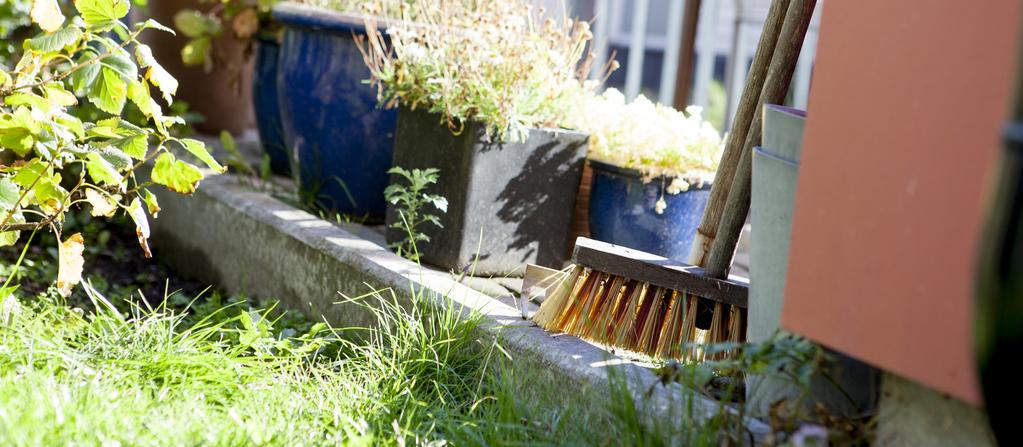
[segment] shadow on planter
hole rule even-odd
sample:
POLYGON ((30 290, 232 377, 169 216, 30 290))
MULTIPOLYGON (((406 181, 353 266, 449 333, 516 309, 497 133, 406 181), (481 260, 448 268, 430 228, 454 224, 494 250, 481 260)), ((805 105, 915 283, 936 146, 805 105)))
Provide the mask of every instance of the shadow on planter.
POLYGON ((366 217, 370 221, 383 219, 386 209, 383 192, 388 182, 387 170, 391 167, 397 111, 378 108, 376 90, 362 82, 370 78, 370 74, 355 43, 354 35, 365 34, 362 18, 294 3, 282 3, 274 7, 274 18, 284 26, 285 31, 281 47, 277 83, 285 143, 295 162, 302 190, 320 206, 345 214, 366 217))
POLYGON ((594 239, 674 259, 687 259, 692 241, 708 199, 711 185, 707 183, 699 188, 692 186, 687 191, 672 195, 664 191, 665 187, 672 182, 670 178, 656 179, 644 184, 640 171, 624 168, 594 160, 589 160, 593 173, 589 210, 589 229, 594 239), (662 194, 667 204, 663 214, 655 213, 655 205, 662 194))
POLYGON ((278 97, 277 81, 278 61, 280 46, 279 42, 272 36, 261 35, 256 38, 256 52, 254 65, 252 98, 261 145, 265 154, 269 157, 272 172, 283 175, 290 175, 290 161, 284 140, 278 97))
MULTIPOLYGON (((566 247, 571 243, 569 235, 576 194, 587 149, 587 134, 564 130, 531 129, 525 142, 504 143, 486 142, 484 125, 469 122, 461 134, 455 135, 441 123, 440 115, 404 109, 400 110, 394 152, 394 166, 410 169, 436 168, 440 170, 438 183, 430 188, 430 193, 443 195, 448 201, 448 211, 438 215, 444 228, 427 225, 422 230, 432 241, 418 246, 423 262, 440 267, 460 271, 474 270, 478 274, 521 274, 525 262, 560 268, 566 261, 566 247)), ((400 230, 388 229, 387 242, 400 241, 404 235, 400 230)), ((395 209, 388 207, 387 220, 389 224, 400 220, 395 209)))

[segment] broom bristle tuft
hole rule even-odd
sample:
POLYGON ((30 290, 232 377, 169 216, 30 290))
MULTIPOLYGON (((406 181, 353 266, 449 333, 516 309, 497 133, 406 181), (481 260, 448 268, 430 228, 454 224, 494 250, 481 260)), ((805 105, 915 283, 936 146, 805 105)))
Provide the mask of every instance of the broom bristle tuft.
MULTIPOLYGON (((696 327, 696 317, 700 298, 687 292, 663 288, 643 282, 582 267, 577 266, 563 273, 564 277, 556 283, 532 319, 547 331, 568 333, 596 342, 650 355, 656 358, 689 361, 702 361, 706 354, 697 345, 704 343, 739 342, 744 339, 746 309, 715 302, 710 329, 701 330, 696 327)), ((718 352, 709 356, 714 359, 721 359, 728 354, 718 352)))

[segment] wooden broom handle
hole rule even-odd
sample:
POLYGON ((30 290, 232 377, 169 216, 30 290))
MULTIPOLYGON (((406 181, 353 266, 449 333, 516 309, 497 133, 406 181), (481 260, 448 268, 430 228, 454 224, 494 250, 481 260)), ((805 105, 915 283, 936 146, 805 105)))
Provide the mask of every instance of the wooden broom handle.
POLYGON ((759 98, 782 26, 790 0, 774 0, 770 6, 749 73, 734 118, 702 218, 692 244, 689 263, 693 265, 703 266, 717 232, 728 196, 734 174, 739 164, 742 150, 750 125, 758 111, 759 98))
POLYGON ((776 46, 751 125, 745 139, 737 169, 732 180, 723 214, 704 267, 707 274, 712 277, 721 278, 726 276, 735 252, 735 248, 750 207, 751 181, 751 160, 753 147, 760 144, 762 129, 762 109, 765 104, 781 104, 785 99, 815 7, 816 0, 791 0, 787 11, 779 40, 776 46))

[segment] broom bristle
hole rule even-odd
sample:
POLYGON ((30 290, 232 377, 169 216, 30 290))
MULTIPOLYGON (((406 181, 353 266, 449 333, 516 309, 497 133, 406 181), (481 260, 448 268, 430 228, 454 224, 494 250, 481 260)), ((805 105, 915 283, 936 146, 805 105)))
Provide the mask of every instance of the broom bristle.
POLYGON ((614 308, 618 300, 624 280, 622 277, 613 276, 610 281, 606 282, 595 298, 587 312, 591 317, 586 321, 586 325, 580 333, 584 337, 603 342, 605 341, 606 328, 612 316, 614 308))
POLYGON ((746 310, 735 306, 730 306, 730 320, 728 341, 732 343, 739 343, 745 341, 745 332, 746 310))
POLYGON ((609 328, 609 332, 612 334, 609 338, 609 343, 618 346, 626 346, 636 335, 636 315, 648 285, 644 283, 636 282, 631 292, 627 295, 623 296, 622 311, 615 327, 609 328))
POLYGON ((580 266, 576 266, 561 280, 555 283, 551 292, 547 295, 547 299, 543 302, 533 318, 538 325, 548 330, 553 330, 552 324, 557 317, 567 301, 573 298, 573 290, 579 277, 583 274, 584 268, 580 266))
POLYGON ((599 273, 588 269, 577 279, 577 283, 573 287, 570 299, 565 302, 565 304, 556 317, 552 324, 559 331, 564 331, 568 324, 574 321, 574 317, 578 312, 580 302, 589 292, 599 278, 599 273))
MULTIPOLYGON (((681 343, 690 344, 696 343, 701 335, 695 325, 696 319, 696 315, 699 305, 697 297, 686 294, 687 300, 686 313, 681 336, 681 343)), ((680 354, 679 359, 698 361, 700 352, 697 348, 687 348, 683 351, 684 359, 680 354)))
POLYGON ((608 319, 605 325, 606 329, 603 333, 603 340, 608 343, 614 343, 618 338, 618 334, 615 329, 623 326, 628 319, 630 306, 630 299, 637 289, 642 287, 642 283, 638 281, 629 279, 625 283, 619 293, 615 303, 608 315, 608 319))
POLYGON ((684 325, 686 306, 684 294, 673 290, 667 319, 665 324, 656 349, 656 356, 664 358, 679 358, 681 355, 680 348, 682 329, 684 325))
POLYGON ((579 334, 584 332, 591 317, 589 310, 599 294, 602 292, 606 282, 610 275, 602 272, 595 275, 591 273, 591 276, 595 278, 587 289, 584 290, 585 293, 582 300, 577 301, 577 305, 573 308, 571 314, 566 316, 564 327, 569 328, 566 332, 574 334, 579 334))
MULTIPOLYGON (((578 266, 567 273, 554 287, 533 318, 538 325, 549 331, 569 333, 590 340, 661 358, 689 361, 702 361, 706 355, 704 350, 694 345, 705 343, 740 342, 744 339, 745 323, 745 308, 715 302, 710 328, 703 330, 696 328, 696 317, 700 298, 685 292, 654 286, 647 283, 578 266)), ((723 358, 728 353, 716 352, 709 356, 715 359, 723 358)))
MULTIPOLYGON (((720 303, 714 303, 713 314, 711 324, 707 331, 708 333, 708 344, 715 344, 723 342, 725 339, 725 334, 727 330, 726 321, 726 317, 724 313, 723 305, 720 303)), ((715 352, 710 355, 711 360, 716 360, 721 358, 720 352, 715 352)))
POLYGON ((651 307, 652 312, 649 317, 649 321, 644 325, 643 335, 639 345, 635 347, 630 347, 631 350, 647 353, 654 353, 667 316, 670 303, 670 297, 665 289, 657 287, 651 307))

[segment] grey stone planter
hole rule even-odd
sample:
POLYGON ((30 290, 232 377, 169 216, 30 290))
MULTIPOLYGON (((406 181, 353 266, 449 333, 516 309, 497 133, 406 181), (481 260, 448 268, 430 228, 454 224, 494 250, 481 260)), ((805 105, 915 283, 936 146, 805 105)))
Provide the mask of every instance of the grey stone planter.
MULTIPOLYGON (((447 269, 473 271, 486 275, 521 274, 525 262, 560 268, 565 263, 570 243, 571 220, 587 147, 588 135, 572 131, 541 129, 531 130, 526 141, 510 143, 487 142, 484 125, 469 122, 461 134, 455 135, 442 123, 439 115, 402 108, 399 113, 394 150, 394 166, 405 168, 436 168, 440 170, 438 183, 428 192, 445 196, 449 203, 447 212, 439 215, 443 229, 428 224, 420 227, 432 241, 418 246, 423 262, 447 269)), ((389 242, 401 240, 403 236, 399 230, 388 229, 387 238, 389 242)), ((390 204, 387 211, 388 225, 400 219, 390 204)))
MULTIPOLYGON (((750 286, 747 338, 751 342, 760 342, 767 339, 779 329, 783 307, 794 206, 806 115, 803 111, 769 104, 764 110, 762 145, 753 152, 751 206, 750 286)), ((747 407, 754 416, 767 417, 772 404, 780 400, 799 404, 807 416, 813 412, 815 403, 822 403, 834 415, 854 416, 876 405, 880 376, 869 366, 836 352, 828 351, 835 360, 833 366, 812 377, 807 395, 780 374, 747 376, 747 407)))
POLYGON ((754 150, 752 164, 750 274, 749 317, 747 333, 749 341, 756 342, 765 340, 779 328, 782 308, 797 180, 806 115, 799 110, 779 106, 769 105, 764 107, 762 146, 754 150))

